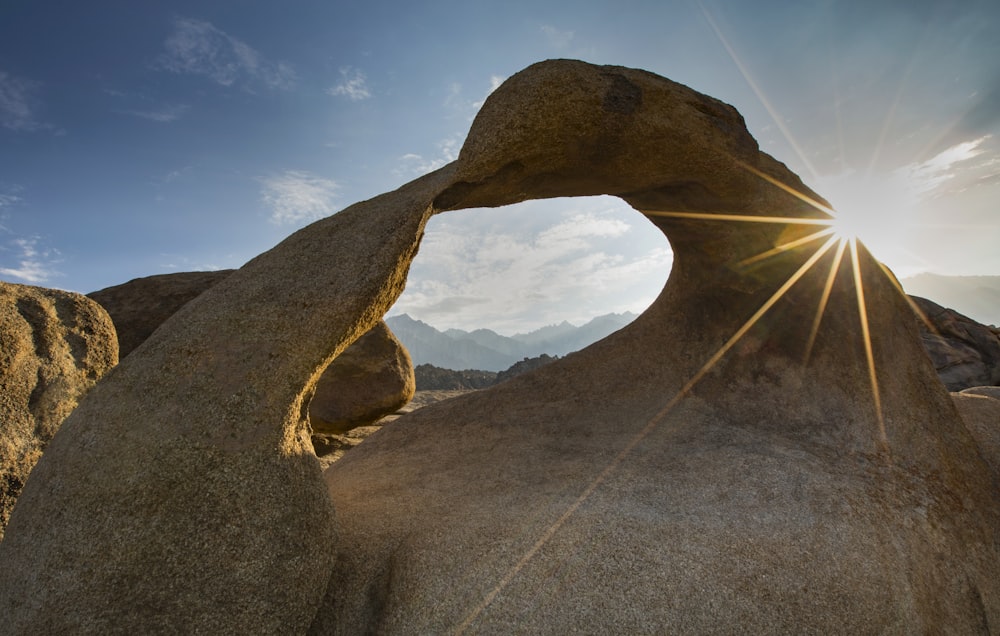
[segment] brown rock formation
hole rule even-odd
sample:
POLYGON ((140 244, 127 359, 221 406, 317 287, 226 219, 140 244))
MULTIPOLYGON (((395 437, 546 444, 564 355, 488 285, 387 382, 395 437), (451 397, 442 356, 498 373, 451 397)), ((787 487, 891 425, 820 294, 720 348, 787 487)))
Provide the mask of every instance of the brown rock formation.
POLYGON ((339 434, 360 426, 365 426, 399 409, 412 399, 415 391, 414 369, 408 354, 383 321, 377 325, 346 349, 324 372, 316 384, 315 394, 309 404, 309 419, 315 434, 339 434))
POLYGON ((974 438, 984 458, 992 469, 996 483, 1000 483, 1000 387, 976 387, 951 394, 966 425, 974 438))
POLYGON ((78 294, 0 282, 0 539, 2 539, 11 511, 32 468, 66 417, 95 382, 117 363, 117 345, 114 329, 108 316, 97 304, 78 294))
POLYGON ((911 296, 911 298, 926 318, 929 324, 919 321, 922 341, 942 381, 950 391, 959 391, 970 387, 1000 384, 1000 334, 993 328, 979 323, 951 309, 947 309, 927 299, 911 296))
POLYGON ((219 270, 217 271, 185 272, 157 275, 134 279, 122 284, 89 293, 88 297, 100 303, 112 318, 118 334, 119 354, 122 359, 143 342, 165 321, 184 305, 231 274, 235 270, 219 270))
MULTIPOLYGON (((380 322, 374 328, 348 348, 327 367, 316 384, 315 393, 309 403, 309 418, 314 430, 321 434, 339 433, 372 423, 402 407, 412 398, 415 388, 412 363, 407 352, 384 323, 380 322)), ((89 297, 101 303, 112 317, 118 332, 121 356, 127 355, 142 343, 165 321, 187 303, 231 274, 234 269, 205 272, 187 272, 159 275, 141 278, 91 293, 89 297)))
POLYGON ((0 609, 15 631, 105 630, 272 631, 327 633, 569 632, 977 632, 1000 626, 1000 499, 983 460, 924 353, 903 297, 864 250, 816 252, 825 237, 804 241, 827 216, 784 188, 817 198, 780 163, 760 152, 735 109, 645 71, 554 60, 533 66, 508 80, 485 103, 455 164, 303 229, 184 307, 72 413, 29 482, 0 551, 0 609), (676 253, 670 279, 656 303, 631 325, 587 349, 503 384, 416 411, 379 431, 326 472, 326 489, 303 438, 303 402, 327 360, 377 323, 399 293, 425 222, 433 212, 540 197, 618 194, 665 231, 676 253), (862 340, 861 313, 873 337, 862 340), (884 372, 908 360, 905 373, 884 372))

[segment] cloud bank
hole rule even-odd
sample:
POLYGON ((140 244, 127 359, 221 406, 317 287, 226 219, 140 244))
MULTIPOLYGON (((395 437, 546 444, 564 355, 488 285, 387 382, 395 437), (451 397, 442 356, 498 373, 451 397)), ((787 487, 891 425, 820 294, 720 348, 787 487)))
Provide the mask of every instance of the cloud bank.
POLYGON ((280 225, 310 222, 334 213, 338 210, 335 200, 339 187, 337 183, 309 172, 291 170, 278 175, 258 178, 262 185, 261 199, 271 210, 270 221, 280 225))
POLYGON ((672 256, 664 236, 627 206, 608 203, 608 199, 535 201, 494 211, 472 210, 432 218, 419 254, 413 265, 409 284, 391 313, 408 313, 439 328, 473 329, 485 326, 507 333, 522 332, 566 320, 579 324, 609 312, 642 311, 656 297, 669 273, 672 256))

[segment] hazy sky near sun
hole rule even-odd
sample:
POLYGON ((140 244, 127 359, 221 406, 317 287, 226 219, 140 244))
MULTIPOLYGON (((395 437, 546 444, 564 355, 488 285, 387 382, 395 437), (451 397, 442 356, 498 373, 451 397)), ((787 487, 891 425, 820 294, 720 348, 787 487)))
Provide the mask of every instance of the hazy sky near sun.
MULTIPOLYGON (((721 0, 433 2, 92 1, 6 0, 0 3, 0 279, 87 292, 152 274, 239 266, 306 224, 454 160, 480 104, 502 80, 538 60, 559 57, 645 68, 737 106, 764 150, 783 161, 837 208, 858 210, 865 218, 863 240, 901 276, 921 272, 1000 275, 1000 2, 972 0, 721 0)), ((442 328, 490 327, 509 334, 565 319, 578 323, 611 311, 640 311, 657 295, 672 262, 669 245, 648 221, 613 197, 538 201, 500 209, 451 212, 433 218, 404 295, 394 308, 442 328)))

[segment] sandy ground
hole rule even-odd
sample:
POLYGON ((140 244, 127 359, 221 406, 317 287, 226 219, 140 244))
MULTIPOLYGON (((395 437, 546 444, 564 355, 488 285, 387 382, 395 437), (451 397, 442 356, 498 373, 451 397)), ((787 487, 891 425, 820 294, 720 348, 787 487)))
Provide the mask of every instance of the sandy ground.
POLYGON ((371 425, 358 427, 340 435, 326 435, 313 437, 314 448, 324 470, 330 465, 342 457, 345 453, 359 444, 383 425, 394 420, 403 415, 435 402, 445 400, 472 391, 470 390, 432 390, 430 391, 418 391, 410 402, 395 413, 385 417, 371 425))

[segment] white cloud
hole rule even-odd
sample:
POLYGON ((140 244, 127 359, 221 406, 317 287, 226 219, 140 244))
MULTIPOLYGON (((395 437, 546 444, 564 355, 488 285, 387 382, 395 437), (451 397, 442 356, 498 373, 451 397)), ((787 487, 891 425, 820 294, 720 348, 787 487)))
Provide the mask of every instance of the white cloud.
POLYGON ((490 79, 490 88, 482 98, 472 103, 473 108, 477 111, 479 110, 488 98, 507 78, 503 76, 492 75, 490 79))
POLYGON ((435 156, 428 157, 415 153, 408 153, 400 157, 400 168, 394 171, 399 176, 413 176, 422 175, 438 169, 457 159, 461 148, 462 139, 456 135, 437 141, 435 156))
POLYGON ((37 88, 37 83, 13 76, 0 70, 0 125, 13 131, 33 131, 47 126, 36 121, 31 104, 31 93, 37 88))
POLYGON ((338 210, 335 200, 339 185, 333 181, 305 171, 287 171, 282 174, 259 179, 263 186, 261 194, 262 201, 271 209, 271 221, 277 224, 287 224, 309 222, 332 214, 338 210))
POLYGON ((529 202, 492 211, 474 210, 435 216, 429 225, 406 290, 392 312, 406 312, 439 328, 457 327, 469 329, 488 327, 508 334, 566 320, 579 324, 593 317, 615 311, 642 311, 659 291, 669 271, 672 256, 665 238, 633 210, 600 197, 590 200, 529 202), (548 220, 538 228, 538 219, 548 220))
POLYGON ((27 238, 19 238, 9 242, 9 247, 2 250, 4 252, 14 251, 14 260, 18 261, 16 267, 0 267, 0 275, 11 277, 32 284, 41 284, 62 273, 53 268, 60 260, 60 254, 57 249, 39 247, 39 237, 31 237, 27 238))
POLYGON ((0 192, 0 210, 10 207, 22 200, 20 197, 10 192, 0 192))
POLYGON ((191 108, 187 105, 181 103, 176 105, 165 105, 158 108, 147 110, 123 110, 122 113, 160 123, 169 123, 175 121, 185 114, 191 108))
MULTIPOLYGON (((996 157, 985 157, 987 161, 977 166, 971 161, 986 154, 983 145, 992 138, 988 135, 976 139, 956 144, 944 150, 926 161, 905 166, 897 171, 908 180, 913 191, 917 196, 930 198, 942 194, 945 185, 964 175, 971 175, 983 168, 992 169, 994 177, 997 163, 996 157)), ((982 179, 984 175, 976 174, 975 179, 982 179)))
POLYGON ((261 84, 271 89, 288 89, 295 83, 295 71, 287 63, 267 61, 249 45, 219 29, 208 22, 178 17, 174 22, 174 29, 165 42, 165 52, 158 58, 156 67, 177 73, 186 73, 206 76, 220 85, 231 86, 239 82, 245 86, 261 84))
POLYGON ((574 37, 574 32, 561 30, 548 25, 543 25, 540 29, 551 47, 558 49, 564 49, 570 44, 574 37))
POLYGON ((327 93, 334 96, 343 96, 347 97, 352 101, 358 101, 372 97, 367 82, 367 78, 364 73, 359 70, 350 67, 340 68, 343 81, 339 84, 327 90, 327 93))

